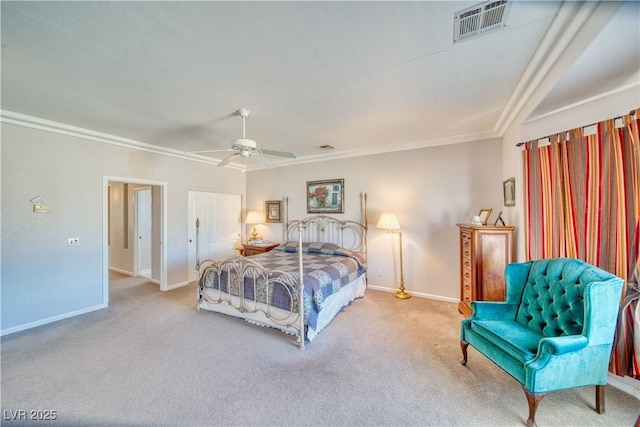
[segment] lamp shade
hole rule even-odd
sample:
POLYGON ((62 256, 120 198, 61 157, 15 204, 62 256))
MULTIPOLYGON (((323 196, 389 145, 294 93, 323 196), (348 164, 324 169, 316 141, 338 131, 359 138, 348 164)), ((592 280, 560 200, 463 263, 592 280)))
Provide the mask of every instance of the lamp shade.
POLYGON ((248 211, 246 216, 245 223, 250 224, 260 224, 263 222, 262 217, 262 215, 257 211, 248 211))
POLYGON ((399 230, 400 226, 397 217, 392 213, 383 213, 380 218, 376 226, 376 228, 384 230, 399 230))

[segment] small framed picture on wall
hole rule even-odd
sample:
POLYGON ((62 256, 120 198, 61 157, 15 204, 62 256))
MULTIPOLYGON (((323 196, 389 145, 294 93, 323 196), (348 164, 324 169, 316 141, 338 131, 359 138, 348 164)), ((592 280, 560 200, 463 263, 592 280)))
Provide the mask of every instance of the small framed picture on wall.
POLYGON ((265 203, 266 223, 282 223, 281 210, 281 201, 277 200, 275 201, 266 201, 265 203))
POLYGON ((505 206, 515 206, 515 178, 511 177, 503 182, 504 207, 505 206))

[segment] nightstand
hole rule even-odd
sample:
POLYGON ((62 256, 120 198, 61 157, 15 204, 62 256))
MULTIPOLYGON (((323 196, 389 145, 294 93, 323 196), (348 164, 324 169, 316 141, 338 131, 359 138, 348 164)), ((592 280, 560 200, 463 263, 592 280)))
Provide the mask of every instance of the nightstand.
POLYGON ((268 244, 242 244, 243 248, 242 255, 245 256, 250 256, 264 253, 270 251, 280 245, 277 243, 272 243, 268 244))

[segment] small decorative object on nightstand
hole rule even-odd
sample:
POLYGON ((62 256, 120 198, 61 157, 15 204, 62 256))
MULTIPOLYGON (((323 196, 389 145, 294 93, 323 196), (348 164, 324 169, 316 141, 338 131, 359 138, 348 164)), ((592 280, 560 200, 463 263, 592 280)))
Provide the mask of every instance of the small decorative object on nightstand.
POLYGON ((242 255, 245 256, 250 256, 264 253, 270 251, 280 245, 277 243, 255 244, 247 243, 246 244, 242 244, 243 248, 242 255))

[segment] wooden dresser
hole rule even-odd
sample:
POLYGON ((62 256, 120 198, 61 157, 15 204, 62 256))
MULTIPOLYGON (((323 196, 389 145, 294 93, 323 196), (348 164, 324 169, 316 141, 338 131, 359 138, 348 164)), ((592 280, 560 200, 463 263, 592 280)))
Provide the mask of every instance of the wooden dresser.
POLYGON ((504 273, 506 265, 514 261, 515 257, 514 236, 515 227, 478 226, 463 224, 458 224, 460 231, 460 301, 457 310, 465 316, 471 316, 471 301, 504 301, 506 296, 504 273))
POLYGON ((241 255, 246 256, 250 256, 259 254, 271 251, 271 250, 280 245, 277 243, 273 243, 269 244, 254 244, 256 245, 248 244, 242 244, 243 248, 241 255))

